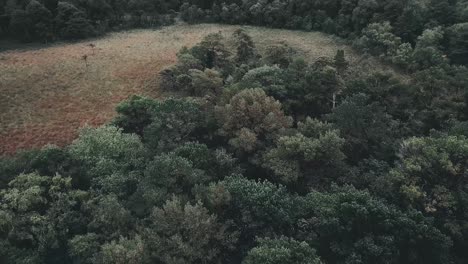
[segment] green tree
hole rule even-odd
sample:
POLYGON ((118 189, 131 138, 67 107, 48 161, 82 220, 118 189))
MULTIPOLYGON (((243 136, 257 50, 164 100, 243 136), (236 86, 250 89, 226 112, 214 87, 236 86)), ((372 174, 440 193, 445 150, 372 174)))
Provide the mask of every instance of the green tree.
POLYGON ((328 118, 339 129, 345 140, 344 152, 349 159, 354 162, 370 156, 386 160, 393 157, 395 142, 397 136, 398 122, 391 117, 378 102, 371 102, 369 96, 361 93, 359 93, 348 98, 338 106, 328 118))
POLYGON ((52 13, 43 5, 37 1, 33 0, 26 6, 26 11, 28 15, 31 20, 32 26, 31 31, 33 39, 39 39, 47 41, 48 37, 52 35, 52 13))
POLYGON ((211 200, 209 204, 217 204, 218 208, 224 209, 220 212, 220 217, 226 221, 232 220, 239 229, 240 233, 239 250, 246 251, 252 247, 256 237, 273 236, 278 233, 283 234, 289 233, 293 224, 297 221, 297 214, 301 211, 299 202, 297 196, 288 192, 284 186, 280 185, 276 185, 267 181, 259 181, 249 180, 241 176, 228 177, 217 185, 212 185, 210 190, 215 193, 209 193, 206 195, 220 200, 211 200))
POLYGON ((425 263, 450 263, 449 249, 451 245, 451 240, 434 227, 430 220, 423 217, 421 213, 414 211, 401 211, 379 199, 372 196, 367 191, 359 191, 351 187, 341 187, 327 193, 313 191, 304 198, 304 203, 301 207, 301 212, 304 214, 299 222, 297 239, 307 242, 311 247, 316 248, 319 256, 327 263, 410 263, 414 261, 425 263))
POLYGON ((310 247, 306 242, 297 241, 291 238, 283 237, 277 238, 258 238, 258 245, 250 250, 248 254, 242 263, 247 264, 320 264, 322 263, 320 259, 316 254, 315 250, 310 247))
POLYGON ((209 134, 205 131, 208 129, 208 113, 202 111, 204 106, 198 101, 187 99, 179 99, 169 98, 160 102, 153 108, 152 112, 151 123, 144 129, 143 136, 143 141, 152 148, 151 152, 157 152, 161 150, 170 150, 174 148, 180 143, 200 139, 209 134))
POLYGON ((74 160, 80 162, 82 173, 77 180, 77 184, 83 186, 89 186, 93 178, 108 176, 118 172, 126 172, 140 166, 144 157, 144 151, 143 146, 138 136, 131 134, 124 134, 121 129, 111 126, 105 126, 98 128, 86 128, 82 129, 79 136, 69 147, 69 153, 74 160))
POLYGON ((229 59, 230 53, 225 46, 223 42, 223 36, 219 33, 213 33, 208 35, 198 44, 191 48, 190 53, 196 58, 201 61, 204 67, 216 70, 222 73, 223 76, 226 77, 233 71, 232 63, 229 59))
POLYGON ((170 200, 161 208, 155 208, 150 216, 147 220, 149 224, 145 227, 143 237, 152 261, 162 262, 170 264, 183 263, 218 263, 223 261, 223 257, 232 250, 237 240, 235 233, 231 233, 227 230, 228 226, 218 221, 217 217, 211 214, 199 203, 192 205, 188 203, 184 205, 179 199, 175 198, 170 200))
POLYGON ((292 55, 295 51, 291 48, 285 43, 279 43, 281 44, 276 44, 272 45, 267 48, 266 53, 263 59, 263 60, 266 64, 273 65, 277 65, 282 68, 285 68, 289 66, 289 65, 292 61, 292 55))
POLYGON ((94 29, 90 22, 87 18, 85 14, 72 4, 68 2, 59 2, 57 8, 57 14, 55 20, 57 29, 61 37, 68 39, 76 39, 89 37, 95 35, 94 29))
POLYGON ((84 219, 82 215, 75 211, 74 207, 81 201, 82 192, 71 189, 71 178, 41 176, 36 173, 19 175, 8 184, 8 188, 0 190, 0 214, 2 218, 1 224, 2 230, 0 234, 2 242, 1 258, 6 259, 7 263, 60 263, 67 259, 66 248, 67 236, 81 226, 84 219))
POLYGON ((153 206, 157 206, 161 205, 174 194, 190 198, 190 194, 193 187, 198 184, 203 184, 208 182, 210 178, 203 170, 194 168, 193 163, 185 158, 179 156, 173 153, 156 156, 153 161, 149 162, 145 170, 143 179, 139 183, 137 193, 143 202, 139 204, 137 209, 145 211, 153 206))
POLYGON ((465 234, 468 232, 466 228, 467 222, 466 198, 468 194, 466 174, 468 163, 468 140, 463 136, 443 136, 436 137, 411 138, 403 142, 399 151, 399 159, 397 165, 390 173, 382 186, 387 186, 384 190, 376 186, 378 191, 408 207, 417 209, 436 219, 436 224, 454 239, 456 252, 459 256, 468 257, 463 249, 468 245, 468 241, 465 234))
POLYGON ((122 128, 124 133, 134 133, 140 136, 143 136, 143 131, 148 125, 152 123, 153 111, 158 108, 159 103, 155 100, 147 97, 143 97, 135 95, 128 100, 121 102, 116 108, 118 115, 113 121, 113 124, 118 127, 122 128))
POLYGON ((223 84, 223 80, 221 74, 214 70, 210 69, 206 69, 203 71, 196 69, 190 69, 189 72, 191 79, 191 88, 190 94, 196 96, 206 96, 204 95, 212 96, 220 95, 223 84))
POLYGON ((109 243, 102 245, 100 255, 100 263, 107 264, 139 264, 144 263, 145 253, 144 243, 139 235, 137 235, 132 239, 125 238, 120 236, 119 240, 114 240, 109 243))
POLYGON ((236 41, 236 62, 239 64, 247 64, 252 61, 256 59, 256 54, 255 45, 251 37, 242 29, 237 29, 234 33, 233 35, 236 41))
POLYGON ((369 24, 366 28, 362 30, 362 36, 355 42, 355 46, 361 49, 365 52, 368 52, 373 55, 383 57, 392 56, 396 51, 401 42, 401 39, 392 33, 393 28, 388 21, 380 23, 373 23, 369 24))
POLYGON ((217 108, 217 117, 221 127, 219 132, 229 138, 229 144, 237 150, 251 152, 260 148, 264 144, 265 140, 269 140, 276 134, 282 130, 291 126, 291 118, 286 116, 281 109, 281 103, 266 95, 262 89, 248 89, 242 91, 233 97, 231 99, 227 105, 217 108))
POLYGON ((344 73, 344 71, 348 68, 349 64, 350 63, 346 61, 345 54, 344 50, 337 50, 337 52, 334 58, 334 64, 337 70, 340 74, 344 73))
POLYGON ((339 132, 333 129, 331 125, 313 119, 307 118, 305 122, 297 124, 298 130, 296 134, 291 136, 283 136, 278 139, 275 147, 265 153, 262 166, 272 171, 275 180, 287 184, 292 184, 295 186, 304 186, 300 189, 311 185, 315 188, 327 187, 328 184, 339 176, 344 165, 343 161, 345 157, 341 150, 345 140, 339 136, 339 132))
POLYGON ((448 55, 452 63, 468 65, 468 22, 464 23, 455 24, 447 30, 448 36, 448 55))
POLYGON ((69 254, 72 260, 77 263, 81 263, 92 264, 97 260, 95 258, 100 246, 99 236, 94 233, 88 233, 83 235, 77 235, 72 238, 68 241, 69 254))
POLYGON ((19 9, 18 9, 11 13, 10 26, 9 24, 10 30, 15 33, 14 34, 18 38, 23 41, 31 41, 31 33, 30 31, 32 27, 33 23, 27 12, 23 10, 19 9))

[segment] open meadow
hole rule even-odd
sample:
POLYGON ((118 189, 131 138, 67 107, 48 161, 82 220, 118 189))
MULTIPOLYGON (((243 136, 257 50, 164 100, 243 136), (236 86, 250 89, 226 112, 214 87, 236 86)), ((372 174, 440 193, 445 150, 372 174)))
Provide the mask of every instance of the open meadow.
MULTIPOLYGON (((13 153, 20 149, 43 146, 47 144, 55 144, 61 146, 71 142, 75 138, 78 129, 86 125, 97 126, 113 119, 115 106, 121 101, 134 94, 139 94, 154 97, 163 96, 158 88, 158 74, 163 68, 175 63, 178 50, 184 46, 190 47, 198 42, 209 33, 219 32, 228 37, 240 26, 206 24, 198 25, 177 25, 155 30, 136 30, 109 34, 103 38, 74 43, 61 43, 41 48, 9 50, 0 53, 0 154, 13 153)), ((368 61, 357 57, 349 47, 331 37, 321 33, 270 29, 245 26, 244 28, 260 49, 272 43, 283 41, 300 52, 296 55, 311 61, 322 56, 334 56, 337 49, 345 49, 349 61, 359 62, 368 61)))

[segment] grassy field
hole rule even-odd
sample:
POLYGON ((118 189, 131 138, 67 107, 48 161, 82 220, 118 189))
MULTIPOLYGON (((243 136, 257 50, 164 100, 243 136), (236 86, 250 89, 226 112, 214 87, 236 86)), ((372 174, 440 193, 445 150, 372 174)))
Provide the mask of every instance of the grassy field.
MULTIPOLYGON (((158 71, 176 62, 176 53, 181 47, 194 45, 209 33, 220 32, 228 37, 240 26, 232 26, 208 24, 201 25, 176 25, 157 30, 137 30, 110 34, 104 38, 76 43, 56 44, 51 46, 20 49, 0 52, 0 153, 12 153, 20 149, 43 146, 47 144, 66 145, 76 137, 77 129, 86 125, 96 126, 107 122, 113 118, 116 104, 134 94, 139 94, 155 97, 162 96, 158 88, 158 71)), ((294 31, 249 27, 244 27, 253 38, 258 48, 281 40, 300 51, 298 55, 310 61, 322 56, 333 56, 337 49, 345 49, 349 60, 358 61, 362 64, 373 64, 369 60, 360 58, 350 48, 333 38, 321 33, 294 31)))

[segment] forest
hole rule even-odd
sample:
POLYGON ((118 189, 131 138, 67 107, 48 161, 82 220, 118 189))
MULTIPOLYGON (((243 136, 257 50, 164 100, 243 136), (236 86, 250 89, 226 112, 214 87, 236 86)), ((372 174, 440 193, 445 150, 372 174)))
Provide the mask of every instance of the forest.
POLYGON ((298 51, 285 43, 269 45, 263 55, 247 32, 240 29, 227 39, 219 33, 209 34, 193 47, 185 47, 178 52, 176 64, 159 72, 160 88, 171 96, 160 98, 135 95, 117 105, 115 118, 107 126, 82 128, 77 139, 65 147, 49 146, 0 157, 0 263, 73 263, 132 264, 143 263, 188 264, 228 263, 257 264, 361 264, 369 263, 468 264, 468 67, 468 1, 460 0, 194 0, 190 1, 164 0, 0 0, 0 36, 27 42, 49 42, 96 37, 115 30, 162 27, 181 19, 187 23, 219 23, 260 26, 309 31, 320 31, 340 37, 360 53, 373 57, 395 71, 369 71, 351 60, 344 50, 337 50, 335 56, 308 61, 295 55, 298 51))

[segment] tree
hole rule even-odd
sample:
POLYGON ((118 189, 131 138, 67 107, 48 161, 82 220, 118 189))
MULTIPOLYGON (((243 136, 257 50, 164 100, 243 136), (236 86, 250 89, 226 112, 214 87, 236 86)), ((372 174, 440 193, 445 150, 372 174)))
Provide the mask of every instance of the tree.
POLYGON ((322 263, 320 259, 316 254, 315 250, 310 247, 306 242, 297 241, 291 238, 283 237, 277 238, 263 238, 258 239, 258 245, 250 250, 248 254, 242 263, 247 264, 320 264, 322 263))
POLYGON ((210 69, 206 69, 203 71, 196 69, 190 69, 189 72, 191 79, 190 94, 197 96, 201 96, 208 95, 215 96, 220 94, 223 84, 223 80, 221 74, 214 70, 210 69))
POLYGON ((33 0, 26 6, 26 11, 28 15, 31 20, 32 26, 32 34, 34 39, 41 39, 47 41, 47 39, 52 33, 52 13, 43 5, 37 1, 33 0))
POLYGON ((251 152, 261 147, 265 140, 269 140, 276 134, 282 130, 291 126, 291 118, 286 116, 281 109, 281 104, 273 99, 272 97, 268 97, 262 89, 248 89, 242 91, 233 97, 231 99, 227 105, 217 108, 217 118, 221 126, 219 132, 229 138, 229 144, 237 150, 251 152))
POLYGON ((3 247, 0 251, 0 258, 12 263, 60 263, 67 259, 66 248, 66 242, 69 232, 74 232, 84 219, 74 208, 80 201, 83 193, 72 189, 71 178, 64 178, 58 175, 53 177, 41 176, 36 173, 20 174, 8 184, 8 188, 0 190, 0 211, 2 232, 0 234, 3 247))
POLYGON ((223 260, 223 256, 227 254, 236 243, 236 235, 228 232, 226 225, 218 221, 217 217, 211 214, 199 203, 192 205, 188 203, 184 204, 177 198, 167 201, 163 208, 155 208, 150 216, 147 220, 149 224, 144 230, 143 238, 149 254, 152 261, 161 262, 170 264, 183 263, 217 263, 223 260))
POLYGON ((403 42, 408 42, 414 44, 417 38, 422 32, 424 29, 424 25, 427 20, 428 16, 428 9, 423 1, 415 0, 409 0, 406 4, 401 13, 398 17, 396 21, 394 26, 396 35, 401 37, 403 42))
POLYGON ((77 184, 81 186, 89 186, 93 178, 108 176, 118 172, 127 172, 132 169, 137 168, 141 165, 144 154, 143 146, 138 136, 131 134, 124 134, 121 129, 111 126, 106 126, 94 129, 90 127, 82 129, 78 138, 69 147, 69 153, 73 159, 81 163, 82 173, 77 180, 77 184))
POLYGON ((301 210, 304 214, 299 222, 297 239, 307 242, 311 247, 316 248, 319 256, 327 263, 409 263, 415 260, 425 263, 450 263, 449 249, 451 245, 451 239, 444 235, 431 223, 430 219, 425 218, 418 211, 401 211, 379 199, 372 196, 367 192, 357 190, 352 187, 346 186, 341 188, 337 187, 329 193, 323 193, 316 191, 311 192, 304 198, 304 202, 301 206, 301 210))
POLYGON ((153 152, 157 152, 163 150, 170 150, 174 148, 179 144, 183 142, 199 139, 202 139, 206 132, 208 120, 207 113, 203 112, 203 105, 195 100, 185 99, 179 99, 169 98, 155 105, 152 111, 151 123, 144 129, 143 136, 143 141, 147 143, 152 149, 153 152))
POLYGON ((451 4, 451 0, 439 0, 441 1, 434 0, 430 0, 428 4, 429 18, 435 23, 442 26, 445 25, 452 23, 455 17, 455 5, 451 4))
POLYGON ((284 99, 285 95, 285 85, 286 83, 283 76, 284 71, 277 66, 269 66, 265 65, 260 67, 252 69, 245 73, 241 80, 239 84, 244 88, 254 88, 261 87, 269 95, 275 98, 280 100, 284 99))
POLYGON ((122 129, 124 133, 134 133, 142 137, 145 128, 152 123, 152 119, 153 113, 158 107, 159 103, 155 100, 150 98, 134 95, 128 100, 121 102, 116 108, 118 115, 114 120, 113 124, 122 129))
POLYGON ((347 68, 349 64, 346 60, 344 50, 337 50, 337 52, 334 58, 334 64, 337 70, 342 75, 347 68))
POLYGON ((127 236, 133 228, 134 220, 129 209, 125 207, 122 201, 120 201, 116 195, 111 194, 109 195, 101 195, 94 197, 86 203, 83 209, 86 213, 93 215, 99 215, 98 219, 95 217, 91 219, 87 226, 87 230, 93 233, 98 233, 102 240, 111 240, 119 238, 121 236, 127 236))
POLYGON ((11 15, 10 24, 9 26, 12 31, 17 37, 23 41, 30 41, 31 39, 31 33, 30 31, 32 27, 32 23, 31 19, 26 11, 18 9, 14 11, 11 15))
POLYGON ((278 44, 272 45, 268 47, 264 58, 263 59, 264 62, 270 65, 277 65, 282 68, 284 68, 288 67, 292 60, 292 54, 295 52, 285 43, 282 43, 278 44))
POLYGON ((468 140, 463 136, 443 136, 436 137, 411 138, 403 142, 399 151, 399 159, 397 165, 390 173, 384 182, 388 182, 386 190, 380 190, 382 194, 386 194, 407 207, 418 209, 428 216, 435 217, 437 225, 455 240, 455 250, 459 256, 467 257, 466 253, 463 249, 468 245, 468 241, 465 237, 467 222, 466 198, 468 194, 466 172, 468 164, 468 140))
POLYGON ((392 158, 395 138, 397 134, 398 123, 386 112, 378 102, 371 102, 368 95, 359 93, 344 100, 327 118, 334 123, 346 140, 344 152, 348 158, 355 162, 362 159, 371 156, 386 160, 392 158))
POLYGON ((158 155, 152 161, 147 164, 143 177, 139 182, 137 188, 137 201, 141 200, 136 209, 139 211, 145 212, 155 206, 160 206, 173 195, 177 195, 182 196, 188 199, 192 196, 190 194, 193 187, 198 184, 204 184, 210 181, 210 177, 201 169, 194 168, 193 163, 185 158, 181 157, 174 153, 158 155))
POLYGON ((69 254, 73 261, 80 263, 92 264, 96 261, 95 257, 99 250, 100 243, 98 234, 93 233, 88 233, 84 235, 77 235, 68 241, 69 254))
POLYGON ((224 77, 227 77, 232 71, 232 64, 230 60, 229 61, 230 52, 228 51, 223 43, 223 36, 219 33, 213 33, 208 35, 197 45, 191 48, 190 53, 196 58, 201 61, 203 66, 206 68, 213 69, 221 72, 224 77))
POLYGON ((274 179, 286 184, 292 184, 295 186, 304 186, 296 189, 301 189, 307 186, 312 186, 315 188, 326 188, 330 181, 336 180, 340 173, 340 169, 344 166, 343 161, 345 157, 341 150, 344 143, 344 139, 340 137, 338 131, 331 128, 331 126, 320 121, 307 118, 305 123, 298 123, 298 131, 295 135, 279 137, 275 147, 265 153, 263 157, 263 166, 273 172, 274 179))
POLYGON ((236 62, 239 64, 247 64, 251 61, 256 59, 255 55, 256 57, 255 45, 251 37, 242 29, 237 29, 234 33, 233 35, 236 41, 236 62))
POLYGON ((452 26, 447 30, 448 36, 448 55, 452 63, 468 65, 468 23, 460 23, 452 26))
POLYGON ((275 180, 285 184, 291 184, 295 186, 304 186, 296 189, 301 189, 307 186, 312 186, 315 188, 326 188, 329 183, 338 177, 344 165, 343 161, 345 157, 341 150, 345 140, 339 136, 339 131, 332 129, 331 125, 313 119, 307 118, 305 123, 298 123, 298 131, 295 135, 289 136, 283 136, 278 139, 275 147, 265 153, 262 166, 272 171, 275 180))
POLYGON ((57 14, 55 19, 56 23, 57 29, 61 37, 68 39, 76 39, 89 37, 94 35, 94 29, 84 13, 77 8, 72 4, 68 2, 59 2, 57 8, 57 14))
POLYGON ((372 23, 362 30, 362 36, 355 42, 355 46, 361 49, 365 52, 368 52, 373 55, 383 57, 392 56, 396 51, 401 42, 401 39, 392 33, 392 27, 388 21, 380 23, 372 23))
POLYGON ((220 209, 220 217, 226 221, 232 220, 238 228, 240 233, 239 242, 240 250, 245 251, 249 250, 254 243, 255 237, 274 236, 276 233, 285 234, 289 233, 292 226, 297 220, 297 216, 300 210, 300 204, 296 195, 289 193, 285 187, 281 185, 276 185, 268 181, 260 181, 250 180, 240 176, 232 176, 215 185, 211 185, 210 191, 215 193, 205 193, 205 195, 219 199, 219 200, 210 200, 208 204, 215 205, 220 209))
POLYGON ((114 240, 109 243, 102 245, 100 254, 101 262, 99 263, 108 264, 137 264, 144 263, 145 252, 144 249, 144 244, 140 236, 138 234, 135 238, 131 239, 120 237, 119 240, 114 240))

